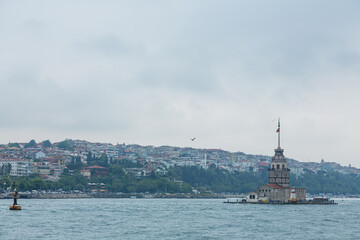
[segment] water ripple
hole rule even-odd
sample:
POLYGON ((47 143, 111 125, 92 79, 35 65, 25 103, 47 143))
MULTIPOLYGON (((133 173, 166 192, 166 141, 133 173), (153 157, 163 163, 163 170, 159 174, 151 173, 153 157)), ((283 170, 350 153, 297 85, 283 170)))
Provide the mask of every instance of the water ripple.
POLYGON ((359 200, 346 200, 337 205, 257 205, 223 204, 223 200, 199 199, 58 199, 54 200, 38 199, 25 200, 21 199, 22 211, 8 211, 11 200, 0 200, 0 239, 151 239, 282 239, 359 239, 360 233, 359 227, 360 221, 358 214, 360 210, 359 200))

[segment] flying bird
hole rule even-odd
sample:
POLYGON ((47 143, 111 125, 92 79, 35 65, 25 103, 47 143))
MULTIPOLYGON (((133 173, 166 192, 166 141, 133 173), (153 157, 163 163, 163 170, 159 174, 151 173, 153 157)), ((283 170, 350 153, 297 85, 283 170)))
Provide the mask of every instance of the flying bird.
POLYGON ((193 141, 197 138, 195 137, 193 138, 189 139, 192 141, 193 141))

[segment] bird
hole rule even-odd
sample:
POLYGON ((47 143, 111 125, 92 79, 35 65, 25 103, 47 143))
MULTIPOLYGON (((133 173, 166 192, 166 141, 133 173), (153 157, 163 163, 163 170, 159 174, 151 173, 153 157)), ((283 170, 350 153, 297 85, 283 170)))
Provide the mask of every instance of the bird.
POLYGON ((195 136, 194 138, 190 138, 191 141, 193 141, 197 138, 195 136))

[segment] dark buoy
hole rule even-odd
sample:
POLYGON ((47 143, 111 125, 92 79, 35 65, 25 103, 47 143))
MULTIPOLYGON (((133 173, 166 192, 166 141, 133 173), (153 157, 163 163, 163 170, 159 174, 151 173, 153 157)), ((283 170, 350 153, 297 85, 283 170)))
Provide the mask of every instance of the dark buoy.
POLYGON ((17 202, 18 193, 16 189, 16 188, 14 189, 13 198, 14 202, 13 205, 10 206, 10 210, 21 210, 21 205, 18 205, 17 202))

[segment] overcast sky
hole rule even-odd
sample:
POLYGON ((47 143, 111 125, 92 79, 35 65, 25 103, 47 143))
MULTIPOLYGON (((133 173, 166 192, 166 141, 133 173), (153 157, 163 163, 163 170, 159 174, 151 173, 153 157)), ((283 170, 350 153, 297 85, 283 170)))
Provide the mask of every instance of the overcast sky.
POLYGON ((360 166, 360 1, 308 1, 304 0, 294 1, 238 1, 185 0, 173 1, 148 0, 114 1, 6 1, 0 0, 0 143, 39 141, 49 139, 53 142, 68 138, 102 142, 150 145, 166 145, 201 148, 212 148, 256 154, 272 155, 277 145, 276 118, 281 117, 282 146, 285 156, 302 161, 334 161, 344 165, 360 166), (191 137, 197 137, 193 143, 191 137))

